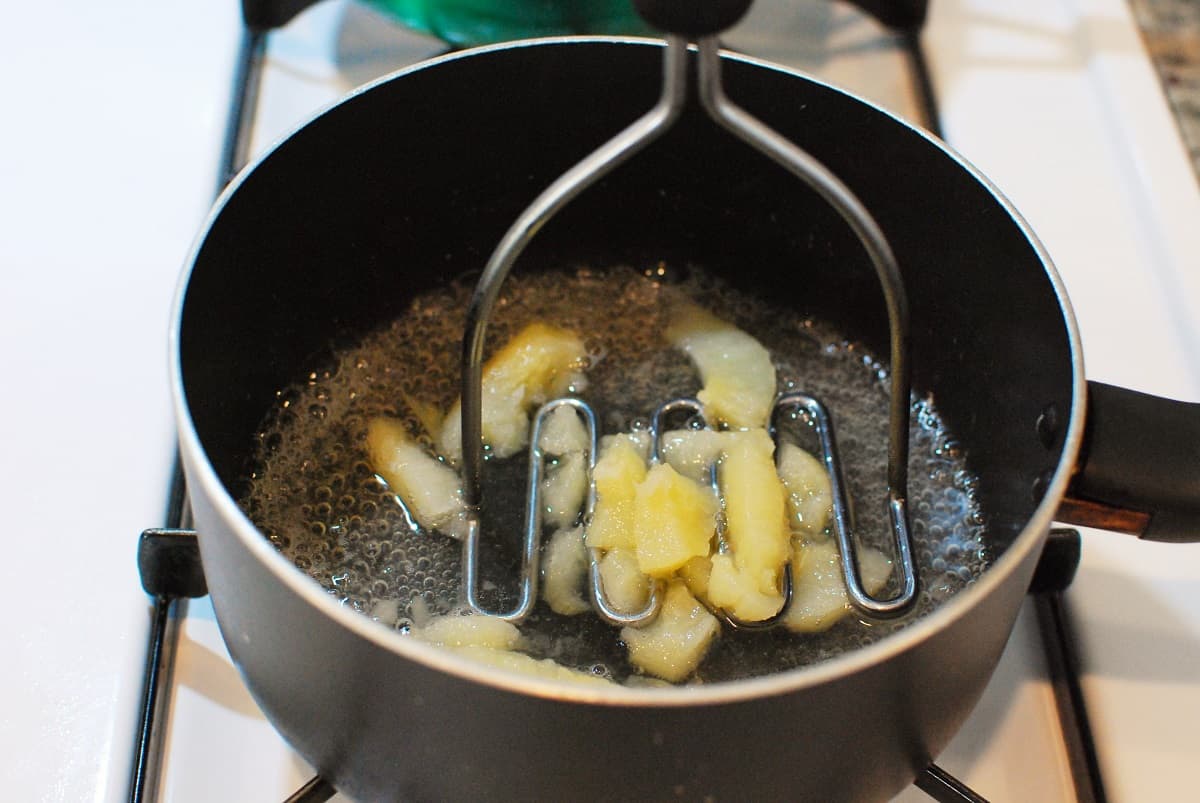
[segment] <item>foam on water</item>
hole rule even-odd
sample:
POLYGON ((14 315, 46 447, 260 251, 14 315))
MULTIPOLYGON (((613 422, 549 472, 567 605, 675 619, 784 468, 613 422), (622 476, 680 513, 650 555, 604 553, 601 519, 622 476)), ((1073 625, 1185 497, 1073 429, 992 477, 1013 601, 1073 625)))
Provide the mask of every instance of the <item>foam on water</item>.
MULTIPOLYGON (((389 626, 404 629, 420 616, 455 609, 461 600, 460 544, 437 534, 416 534, 397 502, 368 465, 365 446, 367 421, 380 414, 403 418, 414 435, 431 444, 421 424, 422 410, 445 411, 458 396, 459 355, 464 313, 473 284, 464 281, 415 299, 408 313, 283 391, 260 431, 258 458, 242 507, 274 545, 341 602, 389 626)), ((495 349, 533 319, 547 320, 581 333, 592 358, 585 398, 595 406, 604 433, 638 427, 663 400, 696 393, 699 383, 684 355, 666 346, 663 335, 672 303, 688 297, 756 336, 774 355, 781 389, 802 389, 822 399, 833 416, 860 541, 890 553, 886 514, 887 374, 876 358, 816 321, 799 318, 738 292, 693 268, 685 276, 623 269, 509 277, 489 329, 488 344, 495 349)), ((902 620, 884 623, 849 617, 824 634, 725 632, 698 672, 697 682, 711 682, 806 665, 873 641, 923 615, 976 578, 990 562, 983 524, 962 455, 942 424, 931 399, 914 399, 910 443, 910 523, 921 588, 916 609, 902 620)), ((526 651, 621 680, 631 675, 617 631, 590 614, 562 618, 541 605, 522 627, 526 651)), ((489 461, 484 485, 485 582, 499 602, 515 592, 526 460, 489 461)))

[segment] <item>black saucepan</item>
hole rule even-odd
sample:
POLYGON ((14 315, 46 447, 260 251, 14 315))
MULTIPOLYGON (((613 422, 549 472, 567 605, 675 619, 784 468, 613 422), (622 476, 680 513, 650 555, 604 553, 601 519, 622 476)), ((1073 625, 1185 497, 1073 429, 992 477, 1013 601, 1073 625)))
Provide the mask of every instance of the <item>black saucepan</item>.
MULTIPOLYGON (((987 180, 938 142, 868 104, 794 73, 731 56, 725 62, 728 95, 827 164, 870 208, 896 251, 911 302, 914 391, 932 395, 975 472, 995 563, 980 579, 929 616, 869 647, 809 668, 739 682, 675 689, 578 690, 488 670, 398 635, 339 605, 271 546, 237 508, 257 429, 278 390, 292 383, 322 355, 401 313, 414 294, 480 268, 511 220, 549 181, 651 106, 658 93, 661 50, 650 42, 575 40, 510 45, 454 55, 401 73, 352 96, 306 125, 242 175, 220 200, 195 250, 179 302, 172 350, 182 451, 212 599, 228 648, 267 717, 324 776, 355 799, 458 800, 841 800, 884 799, 902 789, 942 749, 973 707, 1001 654, 1052 519, 1071 488, 1071 510, 1108 515, 1121 507, 1127 527, 1177 541, 1200 535, 1196 409, 1084 382, 1074 322, 1060 281, 1030 230, 987 180)), ((735 286, 827 321, 880 354, 887 354, 886 315, 872 268, 843 221, 797 181, 691 112, 672 132, 573 203, 541 232, 516 269, 535 272, 559 265, 701 264, 735 286)))

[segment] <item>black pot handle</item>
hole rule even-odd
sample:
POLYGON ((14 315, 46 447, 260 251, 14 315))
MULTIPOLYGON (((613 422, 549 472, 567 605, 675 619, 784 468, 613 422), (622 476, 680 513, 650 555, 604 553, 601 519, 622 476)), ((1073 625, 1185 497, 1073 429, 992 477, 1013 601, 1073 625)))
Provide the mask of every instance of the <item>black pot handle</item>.
POLYGON ((1088 382, 1087 424, 1076 471, 1056 517, 1059 521, 1135 534, 1143 539, 1170 542, 1200 542, 1200 403, 1179 402, 1097 382, 1088 382))
POLYGON ((709 0, 703 3, 697 3, 693 0, 633 0, 633 5, 638 13, 649 25, 664 33, 693 37, 704 37, 720 33, 734 25, 749 9, 753 0, 709 0))
POLYGON ((315 4, 318 0, 242 0, 242 13, 245 24, 251 31, 266 31, 283 26, 302 11, 315 4))
POLYGON ((886 26, 898 31, 919 31, 923 26, 927 16, 929 0, 849 0, 850 4, 869 14, 886 26))

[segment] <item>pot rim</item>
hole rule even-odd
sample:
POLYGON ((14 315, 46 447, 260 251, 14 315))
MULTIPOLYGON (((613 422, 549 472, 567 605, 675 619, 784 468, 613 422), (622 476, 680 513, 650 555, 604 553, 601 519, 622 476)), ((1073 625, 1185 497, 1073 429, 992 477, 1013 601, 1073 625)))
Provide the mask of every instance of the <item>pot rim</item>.
POLYGON ((237 505, 208 460, 190 416, 184 391, 179 344, 188 284, 207 235, 230 199, 261 163, 283 146, 295 133, 333 109, 382 84, 440 64, 495 51, 531 47, 580 44, 663 46, 661 39, 624 36, 567 36, 522 40, 482 46, 440 56, 399 69, 362 86, 315 112, 247 164, 219 195, 192 243, 176 288, 169 333, 169 367, 174 410, 182 453, 192 467, 187 479, 205 493, 238 539, 286 588, 333 621, 381 649, 436 670, 502 690, 569 702, 619 706, 672 707, 726 704, 799 691, 854 674, 895 658, 945 629, 1003 584, 1030 552, 1042 543, 1072 474, 1082 440, 1086 407, 1086 382, 1077 323, 1062 280, 1041 241, 1015 207, 986 176, 946 143, 863 97, 796 70, 753 57, 722 51, 723 58, 797 77, 838 92, 868 106, 936 146, 981 184, 1011 217, 1035 251, 1054 290, 1066 327, 1072 362, 1072 395, 1071 412, 1059 462, 1032 517, 1006 550, 978 579, 917 621, 873 643, 820 663, 764 676, 707 685, 688 685, 667 688, 587 685, 537 678, 512 671, 489 667, 383 626, 358 612, 344 608, 269 543, 237 505))

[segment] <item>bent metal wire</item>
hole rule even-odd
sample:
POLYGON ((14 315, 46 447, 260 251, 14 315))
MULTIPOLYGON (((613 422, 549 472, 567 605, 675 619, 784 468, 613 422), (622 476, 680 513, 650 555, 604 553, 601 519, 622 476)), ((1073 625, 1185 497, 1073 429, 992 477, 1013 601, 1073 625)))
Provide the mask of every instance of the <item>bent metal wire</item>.
MULTIPOLYGON (((882 287, 889 320, 891 389, 889 415, 888 508, 901 589, 892 598, 875 598, 862 584, 837 453, 827 412, 814 398, 790 399, 790 405, 803 405, 815 423, 822 442, 823 460, 834 487, 834 527, 843 559, 843 579, 851 602, 866 615, 883 618, 901 615, 915 600, 917 585, 907 518, 907 478, 910 387, 908 301, 895 258, 879 226, 853 192, 821 163, 729 100, 722 89, 720 48, 715 34, 697 38, 699 94, 703 108, 714 121, 801 179, 837 211, 854 232, 871 261, 882 287)), ((524 619, 536 603, 541 521, 534 473, 541 471, 542 456, 532 454, 525 541, 518 604, 507 612, 484 609, 478 595, 482 455, 482 362, 486 329, 502 284, 520 254, 544 224, 573 199, 667 131, 680 116, 686 104, 689 44, 685 36, 668 34, 664 51, 662 93, 653 108, 553 182, 519 215, 492 254, 475 289, 466 317, 461 376, 464 493, 469 518, 463 549, 465 591, 468 604, 475 611, 514 622, 524 619)), ((594 606, 603 618, 616 624, 645 625, 656 616, 660 605, 656 593, 643 611, 627 614, 612 609, 601 583, 596 553, 591 551, 589 583, 594 606)), ((587 460, 595 465, 595 415, 577 399, 572 402, 591 421, 593 448, 587 460)), ((785 574, 785 611, 790 602, 791 574, 785 574)), ((584 522, 595 499, 592 487, 584 522)))

